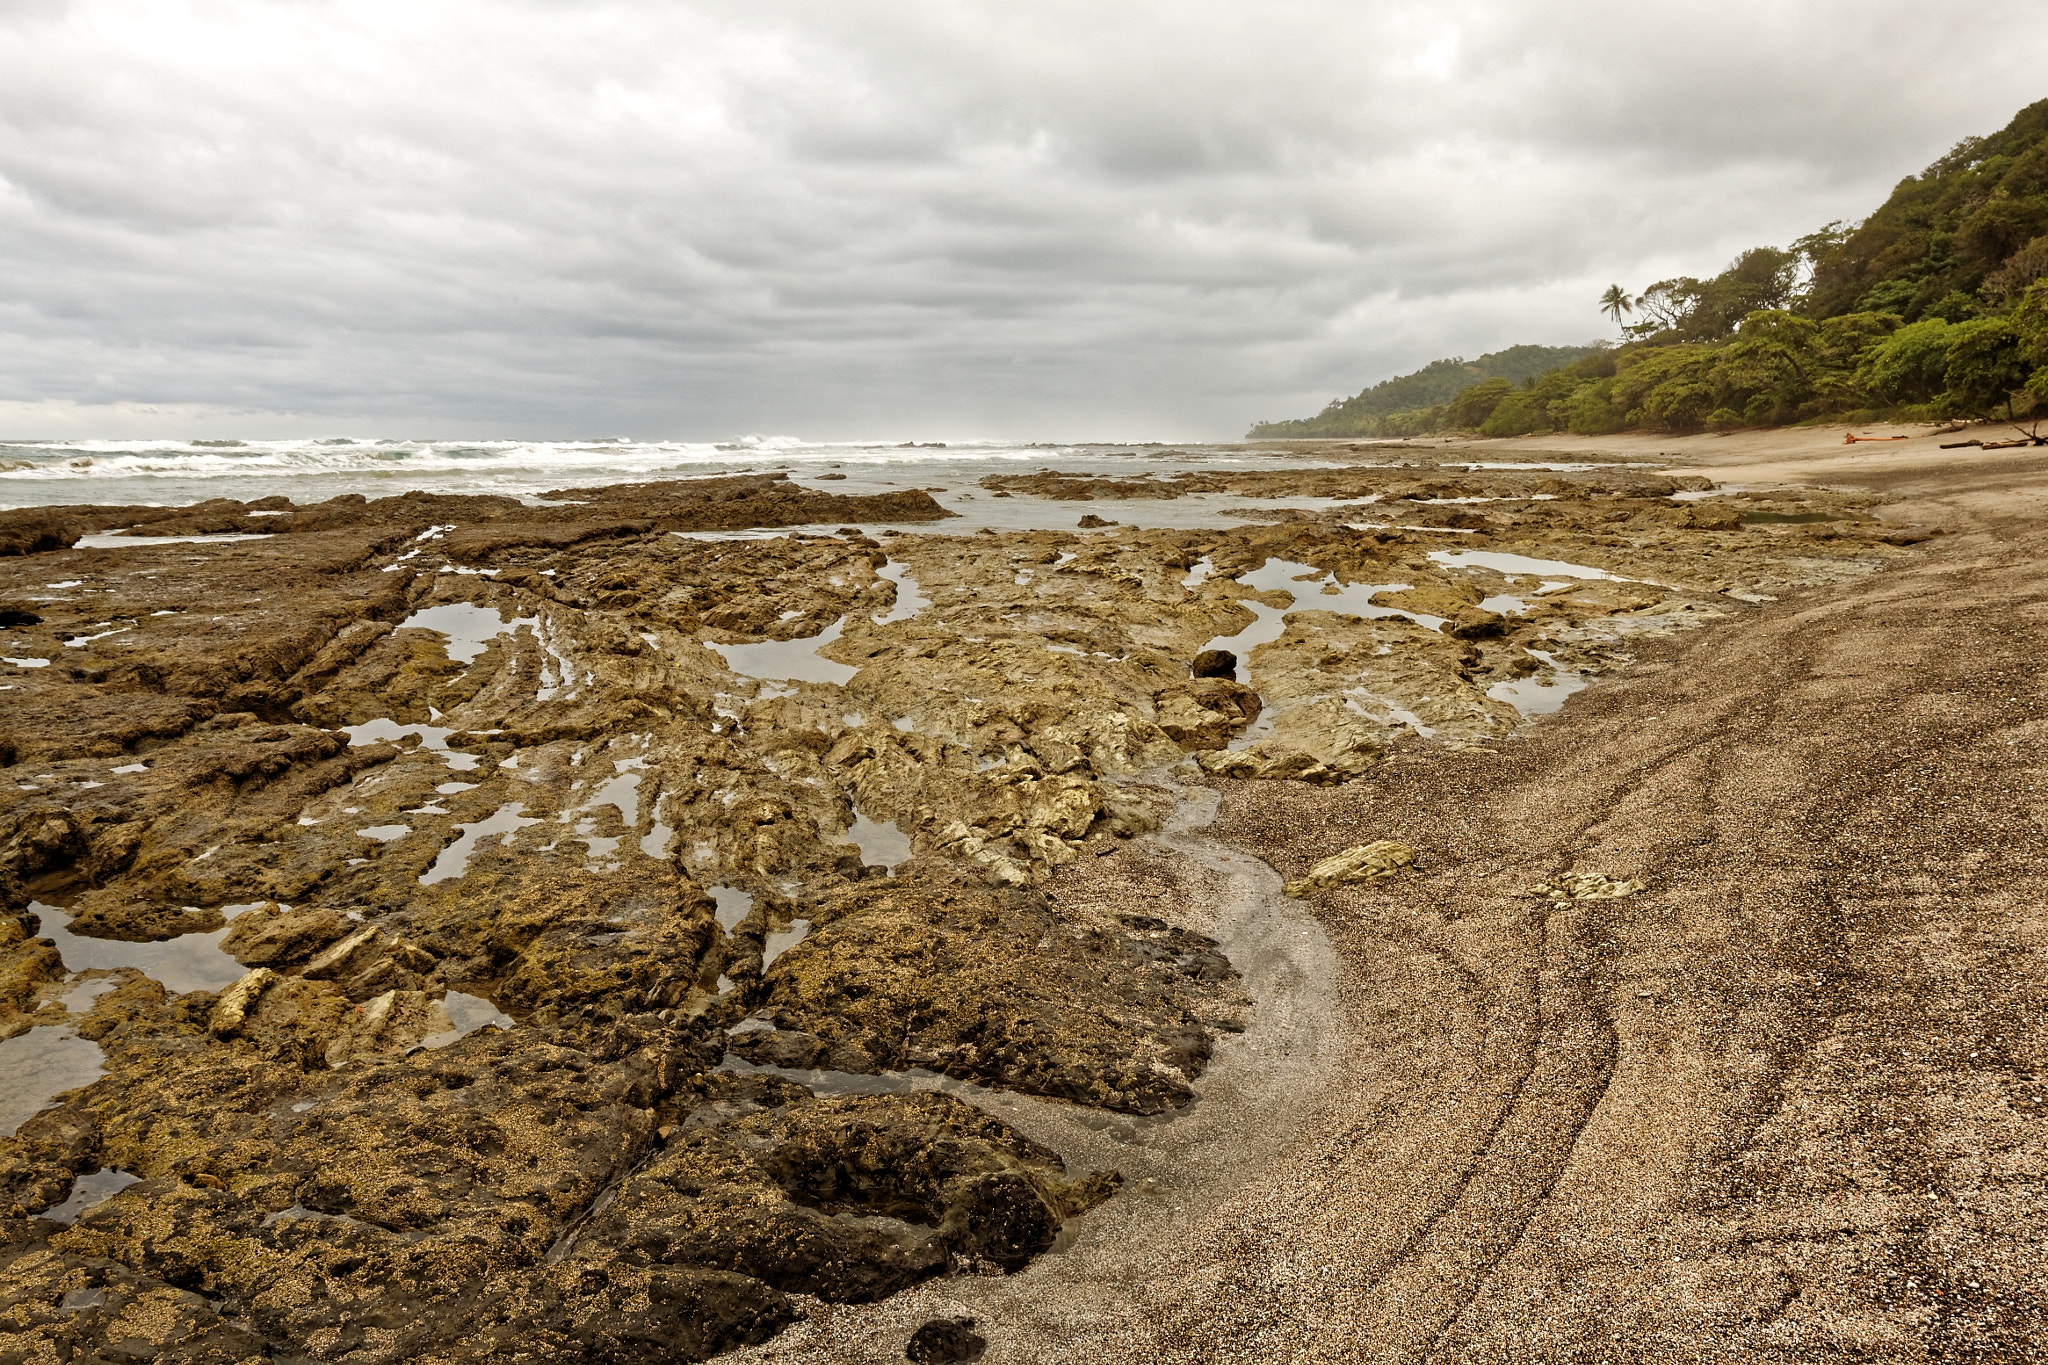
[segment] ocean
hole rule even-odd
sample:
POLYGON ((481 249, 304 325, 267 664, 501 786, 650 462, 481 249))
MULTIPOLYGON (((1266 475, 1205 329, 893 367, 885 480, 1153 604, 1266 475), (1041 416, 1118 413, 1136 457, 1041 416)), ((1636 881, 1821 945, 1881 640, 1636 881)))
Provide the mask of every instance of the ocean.
MULTIPOLYGON (((1167 476, 1180 471, 1372 462, 1361 455, 1344 459, 1277 447, 973 442, 948 444, 810 443, 787 437, 748 437, 726 443, 603 441, 421 441, 333 439, 256 441, 78 441, 0 443, 0 509, 71 504, 186 506, 217 497, 248 501, 279 494, 302 506, 352 492, 376 499, 412 491, 505 495, 529 502, 551 490, 750 473, 781 473, 824 491, 854 495, 921 487, 961 518, 925 530, 965 531, 1071 525, 1090 505, 1018 494, 993 500, 979 482, 989 474, 1022 474, 1042 469, 1130 478, 1167 476)), ((1119 500, 1110 514, 1125 524, 1165 527, 1215 526, 1242 521, 1243 495, 1216 493, 1168 499, 1119 500)), ((1334 505, 1327 498, 1259 499, 1259 512, 1334 505)))

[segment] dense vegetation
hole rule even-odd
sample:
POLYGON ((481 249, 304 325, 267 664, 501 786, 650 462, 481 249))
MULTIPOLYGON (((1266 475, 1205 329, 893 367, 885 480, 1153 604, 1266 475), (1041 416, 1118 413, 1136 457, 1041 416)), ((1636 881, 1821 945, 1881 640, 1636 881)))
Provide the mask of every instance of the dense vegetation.
POLYGON ((1570 364, 1594 353, 1595 347, 1553 347, 1524 344, 1467 361, 1460 357, 1439 359, 1413 373, 1386 380, 1349 398, 1333 400, 1317 417, 1258 425, 1254 436, 1339 436, 1393 434, 1385 429, 1390 418, 1408 414, 1425 414, 1448 403, 1463 390, 1482 380, 1498 379, 1512 385, 1570 364))
MULTIPOLYGON (((1616 285, 1600 302, 1628 338, 1618 346, 1576 352, 1576 358, 1521 377, 1494 370, 1443 399, 1424 396, 1423 376, 1452 374, 1461 362, 1444 361, 1333 404, 1313 420, 1258 425, 1253 437, 1417 434, 1434 430, 1472 430, 1498 437, 1562 430, 1590 435, 1636 427, 1691 430, 1834 420, 2024 417, 2048 412, 2048 99, 2029 106, 1995 136, 1966 139, 1921 174, 1901 181, 1885 204, 1859 225, 1832 224, 1783 248, 1754 247, 1713 278, 1679 277, 1654 283, 1633 297, 1616 285)), ((1501 356, 1544 350, 1519 346, 1501 356)))

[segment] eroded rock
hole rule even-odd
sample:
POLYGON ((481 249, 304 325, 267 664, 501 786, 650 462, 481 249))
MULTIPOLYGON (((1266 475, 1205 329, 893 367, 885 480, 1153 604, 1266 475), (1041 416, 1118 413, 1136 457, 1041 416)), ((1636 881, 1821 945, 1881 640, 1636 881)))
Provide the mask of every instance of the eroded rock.
POLYGON ((1069 1176, 1055 1155, 954 1097, 931 1093, 804 1098, 784 1094, 781 1102, 714 1125, 686 1128, 622 1187, 616 1199, 577 1232, 572 1258, 621 1257, 627 1264, 720 1266, 780 1288, 841 1302, 870 1302, 964 1261, 1017 1270, 1052 1244, 1064 1219, 1092 1207, 1114 1190, 1115 1176, 1069 1176))
POLYGON ((1155 1113, 1186 1104, 1211 1052, 1215 1017, 1230 1017, 1234 992, 1203 978, 1203 958, 1216 944, 1186 932, 1171 949, 1121 926, 1064 926, 1041 896, 1027 891, 996 892, 887 885, 846 891, 818 906, 816 928, 767 969, 760 990, 762 1005, 780 1028, 813 1035, 828 1049, 834 1068, 867 1073, 918 1067, 1014 1089, 1134 1113, 1155 1113))
MULTIPOLYGON (((1251 1007, 1218 945, 1161 918, 1118 917, 1046 895, 1073 866, 1159 827, 1173 799, 1148 776, 1190 758, 1218 779, 1365 781, 1402 745, 1480 743, 1524 722, 1500 684, 1594 674, 1626 663, 1633 642, 1891 561, 1902 533, 1870 518, 1871 498, 1821 492, 1669 502, 1679 484, 1632 474, 1317 468, 1106 481, 1053 473, 1003 478, 992 490, 1076 500, 1218 493, 1379 499, 1220 530, 1058 530, 700 541, 669 531, 945 516, 923 491, 845 500, 765 475, 582 491, 540 500, 439 496, 0 513, 0 603, 37 601, 9 621, 0 785, 0 1032, 62 1022, 103 1051, 105 1074, 0 1141, 0 1214, 48 1211, 96 1169, 141 1177, 69 1227, 11 1222, 6 1323, 45 1355, 105 1353, 125 1341, 236 1360, 246 1345, 354 1361, 696 1358, 774 1333, 794 1312, 789 1293, 866 1299, 952 1268, 1016 1269, 1107 1190, 958 1100, 918 1094, 821 1099, 774 1073, 920 1071, 1141 1115, 1185 1105, 1214 1045, 1251 1007), (218 989, 173 990, 134 964, 70 972, 18 879, 94 944, 200 949, 225 922, 218 989), (76 550, 80 535, 123 527, 149 533, 271 532, 258 542, 76 550), (1266 591, 1244 581, 1273 560, 1310 570, 1266 591)), ((1380 848, 1324 883, 1378 877, 1400 864, 1380 848)))
POLYGON ((1370 844, 1357 846, 1316 863, 1305 876, 1287 882, 1283 890, 1289 897, 1301 898, 1338 885, 1370 882, 1392 877, 1401 870, 1415 865, 1416 851, 1412 846, 1396 841, 1378 841, 1370 844))

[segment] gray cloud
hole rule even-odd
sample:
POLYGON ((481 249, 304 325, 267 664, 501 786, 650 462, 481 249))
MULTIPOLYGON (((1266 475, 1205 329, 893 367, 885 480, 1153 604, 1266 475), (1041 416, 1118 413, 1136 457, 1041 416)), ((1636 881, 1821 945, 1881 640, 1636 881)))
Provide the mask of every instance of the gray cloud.
POLYGON ((744 429, 833 436, 1229 436, 1251 419, 1292 415, 1433 356, 1596 336, 1600 287, 1715 269, 1737 251, 1873 208, 1894 181, 2039 96, 2022 64, 1983 59, 2048 42, 2048 11, 1993 0, 1933 25, 1906 3, 1340 3, 960 3, 692 2, 0 0, 0 428, 318 430, 721 437, 744 429))

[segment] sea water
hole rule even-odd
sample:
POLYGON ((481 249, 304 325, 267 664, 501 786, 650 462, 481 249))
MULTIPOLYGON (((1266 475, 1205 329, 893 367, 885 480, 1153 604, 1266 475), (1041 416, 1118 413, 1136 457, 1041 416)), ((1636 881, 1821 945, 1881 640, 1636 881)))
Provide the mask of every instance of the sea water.
MULTIPOLYGON (((0 508, 83 503, 182 506, 213 498, 251 500, 280 494, 301 507, 345 494, 385 497, 411 492, 501 495, 542 506, 541 493, 634 482, 777 473, 819 491, 858 496, 923 489, 963 519, 942 524, 947 532, 1073 526, 1088 511, 1131 526, 1200 527, 1244 521, 1225 512, 1249 504, 1259 509, 1338 507, 1356 502, 1321 498, 1253 499, 1225 492, 1177 498, 1076 502, 1018 494, 998 499, 978 484, 988 474, 1024 474, 1039 470, 1161 480, 1187 469, 1217 472, 1311 465, 1403 465, 1383 452, 1305 454, 1299 450, 1134 444, 1046 444, 988 441, 907 447, 893 443, 810 443, 780 436, 719 443, 668 441, 435 441, 364 437, 209 444, 186 441, 0 442, 0 508)), ((927 523, 873 523, 872 528, 930 529, 927 523)))

